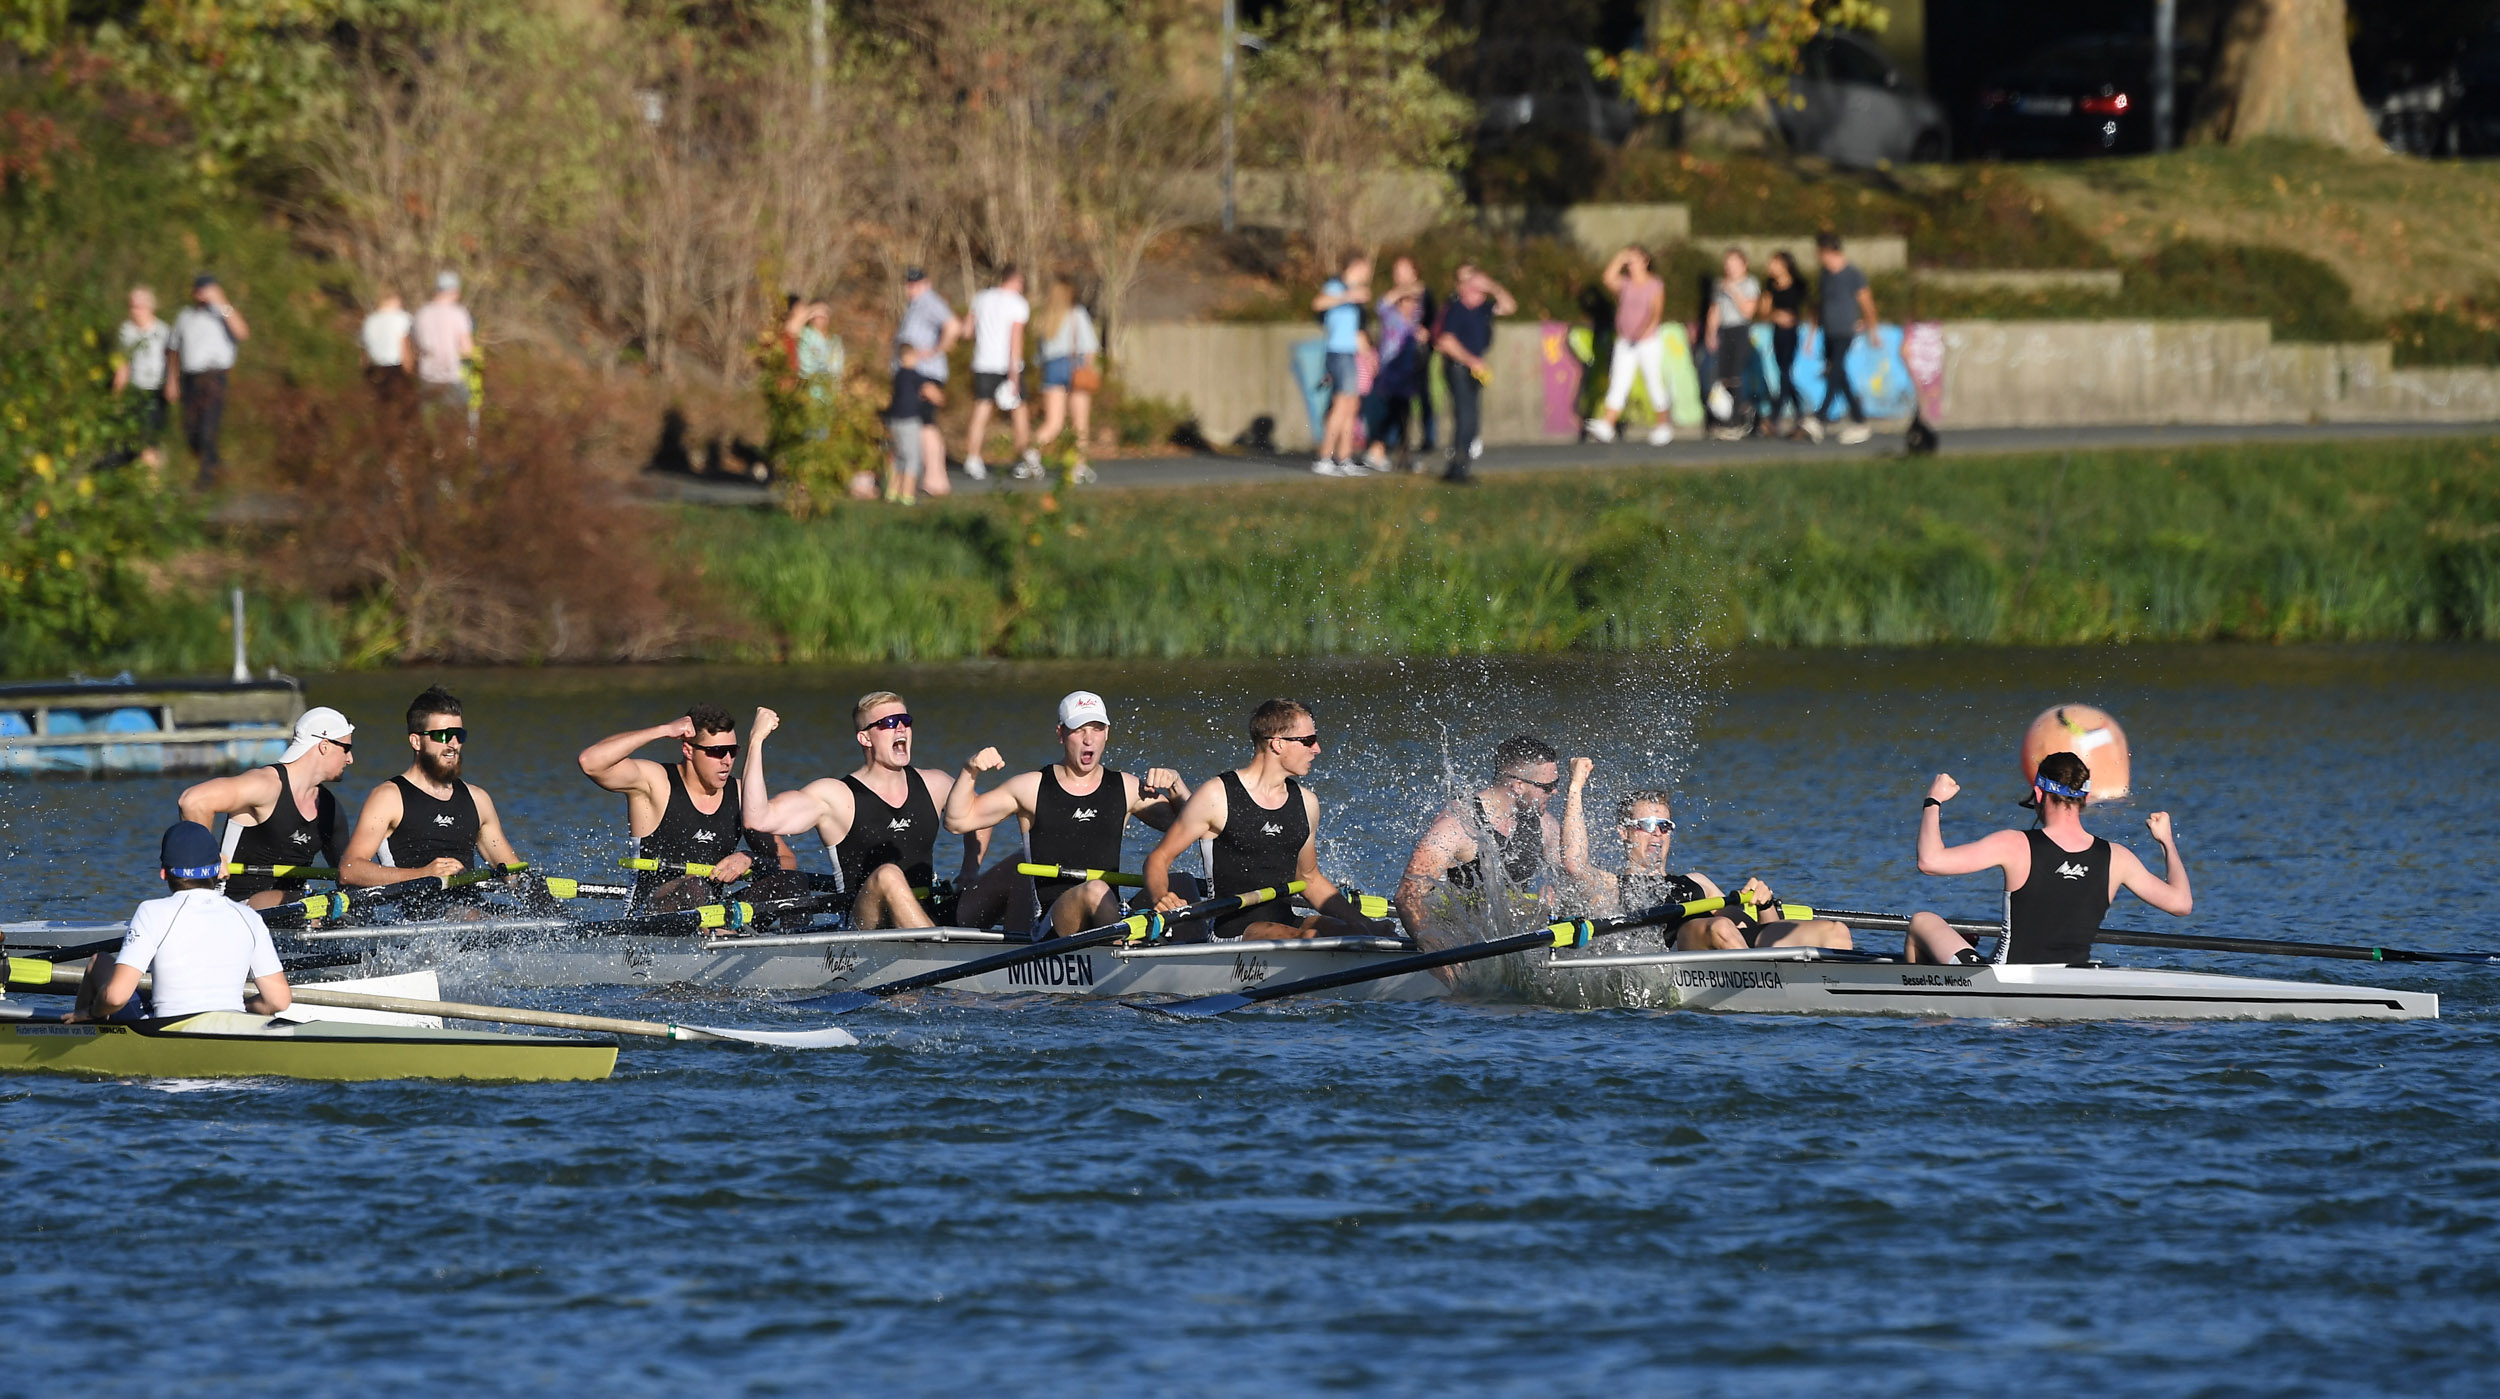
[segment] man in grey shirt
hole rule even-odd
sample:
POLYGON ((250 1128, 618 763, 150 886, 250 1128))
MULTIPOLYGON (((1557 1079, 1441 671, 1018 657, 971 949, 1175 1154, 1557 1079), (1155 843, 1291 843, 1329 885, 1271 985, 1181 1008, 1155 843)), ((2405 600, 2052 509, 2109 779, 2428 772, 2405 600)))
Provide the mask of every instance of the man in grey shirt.
POLYGON ((215 276, 202 272, 194 280, 194 301, 173 319, 170 346, 179 368, 179 394, 185 437, 198 462, 201 489, 217 487, 222 466, 219 444, 228 375, 235 363, 239 343, 251 335, 247 322, 227 299, 215 276))
MULTIPOLYGON (((135 395, 133 414, 141 446, 136 457, 152 467, 160 464, 159 448, 168 415, 168 405, 179 386, 169 383, 168 360, 172 333, 170 325, 156 316, 156 296, 150 287, 142 285, 132 287, 128 296, 129 317, 117 330, 120 353, 116 358, 112 386, 116 396, 128 391, 135 395)), ((132 458, 126 450, 114 459, 121 463, 132 458)))
MULTIPOLYGON (((923 379, 942 386, 948 378, 948 353, 962 334, 962 323, 942 296, 936 293, 924 269, 912 265, 905 272, 906 307, 896 338, 898 349, 905 346, 916 353, 915 372, 923 379)), ((923 494, 943 496, 949 493, 943 437, 934 421, 927 421, 922 430, 923 494)), ((900 353, 894 357, 894 367, 900 367, 900 353)))
POLYGON ((1846 396, 1850 424, 1837 435, 1843 444, 1863 443, 1870 437, 1863 406, 1846 372, 1845 357, 1855 335, 1873 332, 1877 323, 1876 309, 1865 274, 1846 259, 1839 235, 1827 230, 1815 236, 1821 271, 1819 315, 1825 365, 1825 391, 1823 402, 1807 423, 1810 434, 1819 438, 1821 422, 1828 421, 1834 393, 1846 396))

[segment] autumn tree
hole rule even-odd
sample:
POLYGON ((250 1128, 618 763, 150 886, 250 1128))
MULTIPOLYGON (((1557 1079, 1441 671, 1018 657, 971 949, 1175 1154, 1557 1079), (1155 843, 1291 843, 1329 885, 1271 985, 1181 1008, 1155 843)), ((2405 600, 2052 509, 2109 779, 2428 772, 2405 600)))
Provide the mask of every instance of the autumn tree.
POLYGON ((1621 54, 1591 53, 1592 65, 1600 76, 1615 81, 1629 98, 1650 116, 1677 111, 1736 113, 1758 110, 1784 96, 1788 80, 1797 72, 1804 45, 1829 28, 1881 33, 1889 24, 1889 9, 1875 0, 1670 0, 1654 8, 1650 47, 1621 54))

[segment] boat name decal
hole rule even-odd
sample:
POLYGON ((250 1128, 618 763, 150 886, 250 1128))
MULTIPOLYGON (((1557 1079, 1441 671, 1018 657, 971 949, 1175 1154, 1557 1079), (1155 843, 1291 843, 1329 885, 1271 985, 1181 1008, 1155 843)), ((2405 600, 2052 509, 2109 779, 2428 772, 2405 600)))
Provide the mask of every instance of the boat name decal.
POLYGON ((1935 986, 1967 988, 1972 984, 1970 976, 1939 973, 1905 974, 1900 977, 1904 986, 1935 986))
POLYGON ((97 1027, 89 1025, 50 1025, 20 1024, 15 1033, 20 1037, 68 1037, 89 1038, 98 1035, 97 1027))
POLYGON ((1253 984, 1262 982, 1272 974, 1272 967, 1265 958, 1245 953, 1237 953, 1234 961, 1233 974, 1236 984, 1253 984))
POLYGON ((848 980, 856 970, 859 960, 858 953, 850 947, 839 945, 829 945, 824 952, 824 962, 829 981, 834 984, 839 984, 848 980))
POLYGON ((1722 967, 1678 967, 1675 973, 1675 985, 1681 989, 1739 990, 1750 989, 1779 989, 1785 985, 1778 970, 1770 967, 1754 968, 1722 967))
POLYGON ((1057 987, 1090 987, 1096 983, 1091 956, 1083 953, 1062 953, 1006 968, 1006 977, 1010 986, 1057 987))

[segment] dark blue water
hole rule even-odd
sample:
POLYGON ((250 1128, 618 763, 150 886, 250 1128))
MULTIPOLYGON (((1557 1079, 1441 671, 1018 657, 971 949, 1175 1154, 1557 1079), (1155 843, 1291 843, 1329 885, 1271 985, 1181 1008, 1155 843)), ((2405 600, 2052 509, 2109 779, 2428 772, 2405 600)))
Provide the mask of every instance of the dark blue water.
MULTIPOLYGON (((1113 1006, 937 1000, 853 1017, 860 1049, 807 1055, 629 1044, 612 1083, 538 1087, 260 1084, 197 1088, 16 1077, 0 1083, 0 1160, 15 1227, 0 1273, 12 1351, 0 1391, 281 1384, 580 1393, 1785 1393, 2484 1394, 2500 1371, 2500 1112, 2492 1104, 2500 973, 2128 952, 2127 959, 2436 990, 2445 1019, 2404 1025, 2017 1025, 1735 1017, 1467 1004, 1283 1007, 1214 1024, 1155 1023, 1113 1006)), ((1124 670, 980 667, 902 673, 930 763, 998 738, 1016 760, 1047 755, 1050 699, 1080 682, 1104 691, 1123 720, 1116 751, 1203 771, 1229 758, 1248 700, 1279 690, 1320 702, 1330 867, 1386 890, 1426 804, 1495 739, 1524 726, 1599 758, 1605 782, 1674 781, 1684 861, 1829 905, 1992 911, 1984 882, 1920 880, 1907 857, 1926 775, 1943 766, 1965 781, 1948 833, 2015 816, 2014 739, 2047 703, 2083 698, 2115 709, 2135 741, 2137 801, 2093 819, 2143 852, 2142 812, 2172 810, 2197 881, 2199 931, 2492 947, 2500 748, 2488 720, 2500 651, 2353 650, 1974 653, 1608 663, 1124 670)), ((773 743, 777 781, 834 770, 850 695, 891 675, 660 672, 467 676, 474 769, 540 867, 592 871, 612 859, 620 810, 570 767, 582 743, 705 697, 777 703, 794 727, 773 743)), ((119 913, 142 895, 171 783, 0 786, 7 915, 119 913)), ((318 684, 363 724, 359 796, 417 676, 318 684)), ((647 1014, 639 992, 542 994, 537 1003, 647 1014)), ((706 1013, 768 1024, 770 1008, 728 1001, 706 1013)), ((2127 904, 2113 922, 2170 923, 2127 904)))

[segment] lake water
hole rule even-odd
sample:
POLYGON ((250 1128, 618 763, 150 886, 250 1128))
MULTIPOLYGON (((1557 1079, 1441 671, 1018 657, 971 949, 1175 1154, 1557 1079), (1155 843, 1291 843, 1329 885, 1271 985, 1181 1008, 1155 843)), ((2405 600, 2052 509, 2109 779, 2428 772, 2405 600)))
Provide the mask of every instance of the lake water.
MULTIPOLYGON (((143 1085, 23 1077, 0 1081, 0 1170, 16 1210, 0 1287, 13 1338, 3 1391, 308 1385, 578 1393, 1785 1393, 2485 1394, 2500 1371, 2500 972, 2113 950, 2115 959, 2437 991, 2444 1019, 2399 1025, 2023 1025, 1562 1010, 1494 1003, 1279 1006, 1210 1025, 1157 1022, 1115 1006, 932 999, 852 1016, 860 1048, 810 1055, 629 1043, 612 1083, 540 1086, 143 1085)), ((572 756, 605 732, 670 719, 694 699, 780 708, 776 785, 849 767, 849 700, 879 685, 910 697, 923 762, 947 768, 990 741, 1019 763, 1048 758, 1052 701, 1081 684, 1112 702, 1115 761, 1172 763, 1195 777, 1235 761, 1248 707, 1271 692, 1307 697, 1321 716, 1325 868, 1385 893, 1423 814, 1520 729, 1597 758, 1601 787, 1668 781, 1682 794, 1677 862, 1825 905, 1993 914, 1986 880, 1922 880, 1909 863, 1920 795, 1934 770, 1962 778, 1949 835, 2018 823, 2014 745, 2033 713, 2071 699, 2112 708, 2133 738, 2136 799, 2093 819, 2149 856, 2142 813, 2173 811, 2197 885, 2196 931, 2460 948, 2496 945, 2499 650, 2217 648, 1465 662, 447 674, 469 700, 470 768, 540 869, 593 876, 621 854, 622 804, 581 780, 572 756)), ((118 916, 147 895, 174 782, 0 784, 1 917, 118 916)), ((349 800, 395 768, 397 712, 432 675, 317 680, 363 728, 349 800)), ((644 992, 535 992, 532 1004, 650 1015, 644 992)), ((2177 926, 2126 901, 2113 924, 2177 926)), ((707 1014, 773 1021, 769 1007, 726 1003, 707 1014)))

